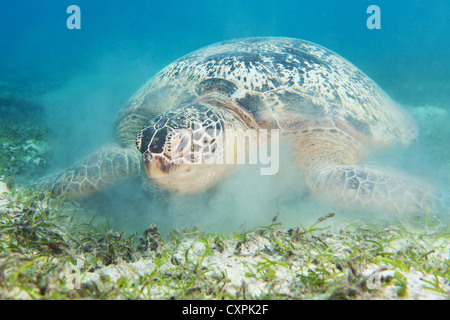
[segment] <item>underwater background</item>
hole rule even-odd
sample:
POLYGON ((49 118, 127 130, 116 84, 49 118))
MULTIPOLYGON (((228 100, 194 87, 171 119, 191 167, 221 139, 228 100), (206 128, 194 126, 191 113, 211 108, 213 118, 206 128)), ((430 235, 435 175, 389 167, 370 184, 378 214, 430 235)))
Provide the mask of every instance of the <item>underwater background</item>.
MULTIPOLYGON (((445 186, 449 186, 449 147, 450 77, 450 2, 437 0, 425 1, 350 0, 332 1, 235 1, 231 0, 197 1, 82 1, 48 1, 0 0, 0 69, 1 175, 12 176, 20 183, 29 183, 41 175, 69 165, 114 139, 113 121, 120 108, 151 76, 176 59, 201 47, 228 39, 257 36, 280 36, 304 39, 322 45, 347 59, 373 79, 392 97, 415 115, 421 129, 421 141, 409 149, 388 151, 379 157, 395 166, 405 168, 445 186), (66 27, 67 9, 72 4, 81 8, 81 30, 70 30, 66 27), (365 24, 370 15, 366 11, 371 4, 381 8, 381 29, 369 30, 365 24), (17 157, 11 155, 19 147, 24 158, 16 163, 17 157)), ((293 174, 287 167, 278 177, 264 178, 239 174, 226 181, 210 194, 185 198, 142 190, 141 181, 134 181, 86 201, 86 205, 100 211, 116 227, 133 232, 155 222, 163 230, 190 224, 208 228, 231 229, 244 224, 267 224, 276 213, 298 222, 309 217, 311 206, 305 204, 296 191, 299 175, 293 174), (277 179, 283 180, 282 187, 273 187, 277 179)), ((330 208, 318 208, 315 203, 314 207, 322 214, 330 208)))

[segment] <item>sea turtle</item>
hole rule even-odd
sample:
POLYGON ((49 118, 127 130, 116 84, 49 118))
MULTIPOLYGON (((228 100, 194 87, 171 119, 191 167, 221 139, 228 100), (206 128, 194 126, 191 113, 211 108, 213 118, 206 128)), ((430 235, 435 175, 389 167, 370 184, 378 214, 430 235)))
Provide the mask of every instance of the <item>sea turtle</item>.
POLYGON ((95 193, 121 180, 146 173, 154 185, 177 192, 192 193, 209 188, 223 178, 231 166, 205 160, 222 158, 234 147, 219 141, 221 137, 236 133, 244 135, 246 131, 279 130, 280 137, 290 143, 307 186, 318 197, 352 208, 381 209, 396 212, 414 212, 440 206, 441 200, 435 191, 420 179, 395 171, 365 164, 366 153, 381 147, 409 144, 417 138, 417 129, 413 119, 372 80, 350 62, 324 47, 299 39, 271 37, 260 37, 225 41, 202 48, 175 61, 154 76, 130 99, 118 115, 116 121, 116 143, 108 146, 66 169, 40 179, 39 186, 54 193, 75 197, 95 193), (205 162, 192 164, 199 157, 205 162))

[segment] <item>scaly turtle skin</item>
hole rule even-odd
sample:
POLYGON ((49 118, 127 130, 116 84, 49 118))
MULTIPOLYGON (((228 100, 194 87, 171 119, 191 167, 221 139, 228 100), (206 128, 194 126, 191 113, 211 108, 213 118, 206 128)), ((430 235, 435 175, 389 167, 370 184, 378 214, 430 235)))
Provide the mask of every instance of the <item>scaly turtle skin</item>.
POLYGON ((192 193, 211 187, 226 174, 231 166, 207 163, 207 159, 217 159, 231 152, 232 146, 218 143, 220 139, 232 133, 263 129, 280 129, 281 137, 293 145, 301 172, 311 190, 318 196, 352 208, 382 209, 397 212, 411 212, 440 207, 441 201, 434 191, 419 179, 397 172, 364 164, 367 151, 395 144, 408 144, 417 138, 417 130, 414 121, 368 77, 351 63, 327 49, 306 41, 287 38, 250 38, 222 42, 203 48, 185 56, 169 65, 152 78, 129 100, 116 119, 117 143, 95 153, 65 170, 41 179, 38 185, 54 193, 74 197, 97 192, 120 180, 140 175, 145 171, 156 186, 184 193, 192 193), (203 164, 191 165, 200 156, 203 164))

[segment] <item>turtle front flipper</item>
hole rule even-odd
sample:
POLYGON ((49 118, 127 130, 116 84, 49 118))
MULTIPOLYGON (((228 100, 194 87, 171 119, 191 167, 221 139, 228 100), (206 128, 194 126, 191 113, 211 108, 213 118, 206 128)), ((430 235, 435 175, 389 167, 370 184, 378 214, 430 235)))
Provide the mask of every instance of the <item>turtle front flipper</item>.
POLYGON ((58 195, 63 195, 70 198, 77 198, 81 196, 96 193, 121 180, 140 175, 142 169, 140 152, 133 148, 122 148, 116 145, 112 145, 104 148, 99 151, 92 154, 68 168, 42 178, 37 181, 38 188, 52 193, 58 195))
POLYGON ((392 213, 410 213, 426 211, 430 213, 434 213, 440 216, 445 215, 448 209, 446 200, 443 195, 438 193, 426 182, 414 177, 410 177, 401 173, 382 168, 374 167, 363 164, 357 164, 353 165, 332 165, 326 166, 309 173, 307 177, 307 183, 311 190, 320 197, 328 200, 332 202, 344 205, 353 209, 358 209, 381 210, 392 213))

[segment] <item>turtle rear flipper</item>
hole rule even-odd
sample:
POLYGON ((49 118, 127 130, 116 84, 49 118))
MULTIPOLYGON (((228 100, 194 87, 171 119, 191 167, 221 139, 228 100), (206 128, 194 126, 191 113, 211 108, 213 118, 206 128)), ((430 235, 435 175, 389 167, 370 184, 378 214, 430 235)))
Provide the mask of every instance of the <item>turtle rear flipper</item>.
POLYGON ((364 164, 366 151, 364 145, 357 139, 338 128, 318 127, 310 127, 304 130, 305 134, 296 137, 294 141, 298 158, 306 178, 306 182, 312 192, 320 198, 354 210, 364 209, 394 213, 411 213, 427 211, 443 216, 447 214, 449 208, 448 203, 448 198, 440 194, 429 184, 419 178, 391 169, 364 164))
POLYGON ((427 211, 444 217, 448 209, 446 201, 443 195, 437 192, 426 182, 414 177, 410 177, 404 174, 387 169, 370 166, 363 164, 356 164, 354 165, 331 165, 310 173, 307 178, 307 183, 311 190, 319 196, 333 202, 352 207, 354 209, 381 210, 392 213, 410 213, 427 211))
POLYGON ((140 175, 142 170, 141 161, 141 157, 138 151, 133 148, 122 148, 116 145, 110 145, 90 155, 83 160, 77 162, 70 167, 42 178, 37 181, 38 188, 52 193, 58 195, 63 195, 71 198, 75 198, 84 195, 97 193, 120 180, 140 175))

